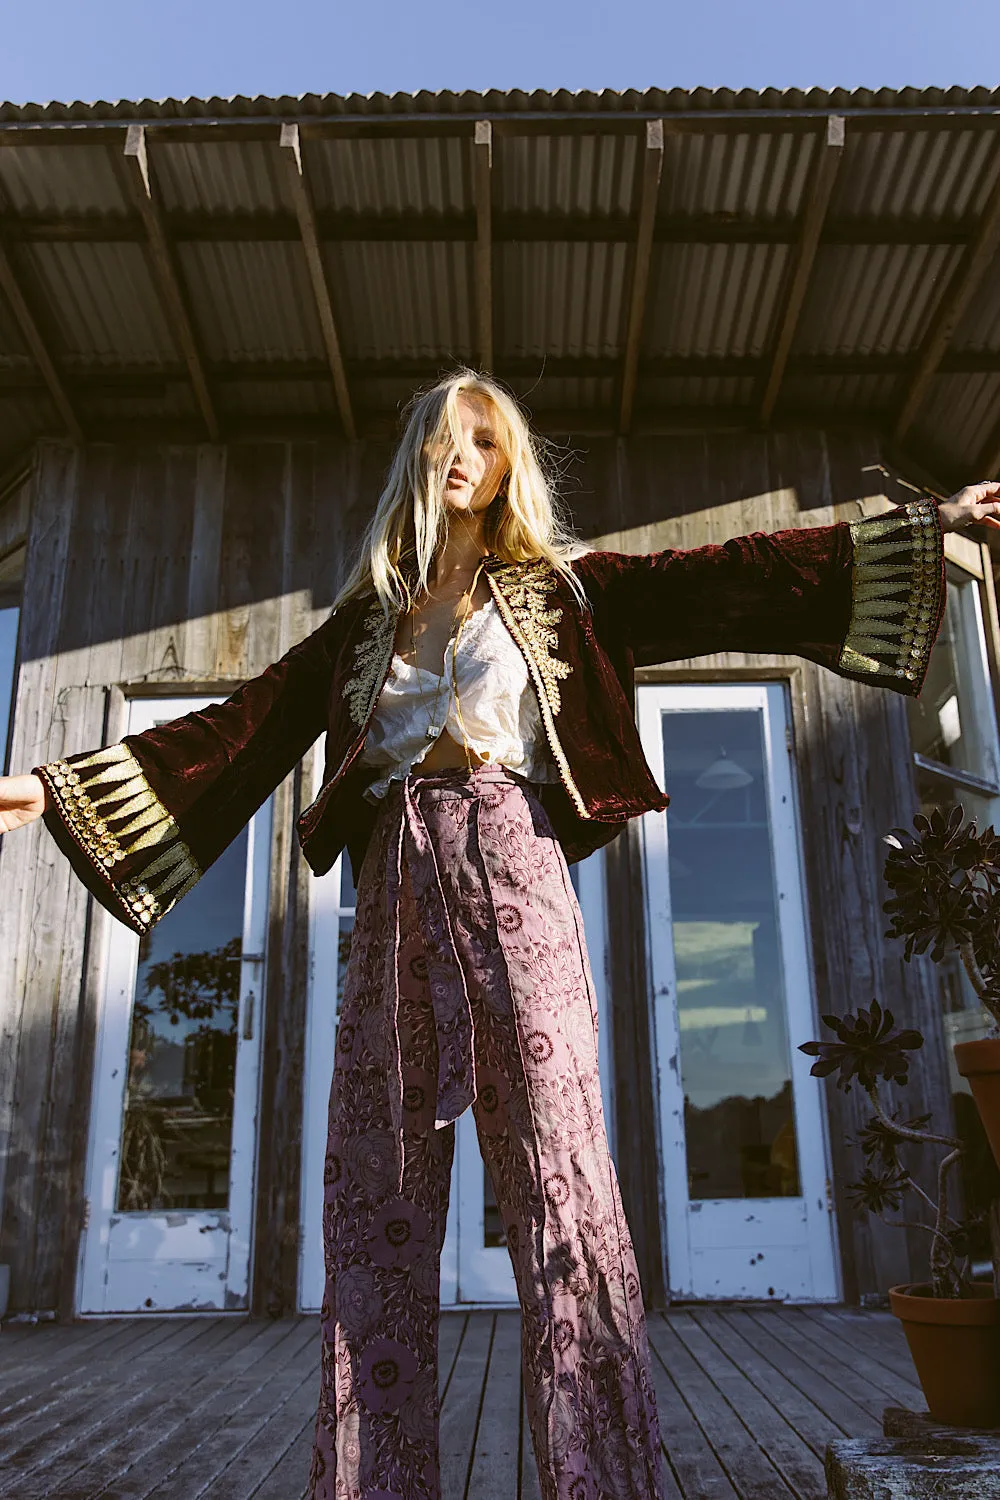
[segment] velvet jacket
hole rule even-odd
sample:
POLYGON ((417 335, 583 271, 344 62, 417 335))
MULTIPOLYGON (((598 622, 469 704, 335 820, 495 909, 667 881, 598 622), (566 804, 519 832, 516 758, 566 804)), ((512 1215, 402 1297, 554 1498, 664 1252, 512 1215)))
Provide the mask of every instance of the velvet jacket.
MULTIPOLYGON (((491 555, 485 569, 498 610, 526 659, 559 781, 539 786, 539 794, 568 859, 579 859, 614 837, 628 819, 668 803, 645 761, 634 718, 634 668, 723 651, 798 654, 850 678, 915 695, 920 691, 944 607, 945 582, 941 523, 935 501, 917 500, 878 516, 833 525, 746 535, 724 543, 639 556, 592 550, 572 562, 587 599, 583 607, 565 578, 543 561, 506 563, 491 555)), ((225 701, 106 747, 36 767, 49 792, 46 824, 95 897, 137 932, 146 931, 189 891, 324 730, 327 754, 322 789, 296 825, 305 857, 317 874, 327 871, 346 846, 357 875, 378 809, 362 796, 374 773, 357 762, 393 655, 397 621, 371 596, 341 605, 314 633, 225 701)))

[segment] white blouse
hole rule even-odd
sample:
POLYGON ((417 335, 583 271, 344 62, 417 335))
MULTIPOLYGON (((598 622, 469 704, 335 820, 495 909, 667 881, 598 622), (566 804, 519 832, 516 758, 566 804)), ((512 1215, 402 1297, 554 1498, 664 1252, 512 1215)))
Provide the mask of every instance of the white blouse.
POLYGON ((484 762, 503 765, 536 783, 558 779, 540 719, 537 698, 523 654, 509 633, 492 598, 467 618, 454 650, 454 633, 444 651, 444 675, 411 665, 395 654, 360 756, 361 763, 385 772, 364 793, 371 801, 385 796, 392 781, 405 778, 422 760, 445 728, 460 746, 466 743, 475 756, 484 762), (456 705, 456 686, 460 704, 461 718, 456 705))

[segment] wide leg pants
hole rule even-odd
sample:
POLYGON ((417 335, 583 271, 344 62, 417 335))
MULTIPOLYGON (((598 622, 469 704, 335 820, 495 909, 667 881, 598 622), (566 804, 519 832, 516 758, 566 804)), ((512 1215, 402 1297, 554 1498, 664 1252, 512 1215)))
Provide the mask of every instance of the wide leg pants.
POLYGON ((436 1500, 439 1496, 437 1367, 439 1275, 457 1116, 470 1103, 504 1225, 522 1310, 522 1364, 528 1414, 544 1500, 658 1500, 660 1445, 638 1275, 605 1132, 597 1060, 597 1015, 581 916, 561 849, 530 784, 501 767, 411 776, 393 787, 379 817, 358 883, 356 918, 336 1046, 325 1176, 324 1234, 326 1262, 321 1389, 310 1484, 313 1500, 436 1500))

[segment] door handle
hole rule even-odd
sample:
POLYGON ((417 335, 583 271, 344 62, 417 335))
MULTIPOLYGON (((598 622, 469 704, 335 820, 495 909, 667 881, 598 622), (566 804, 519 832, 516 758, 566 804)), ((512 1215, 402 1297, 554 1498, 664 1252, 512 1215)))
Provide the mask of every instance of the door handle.
POLYGON ((242 1036, 244 1040, 249 1041, 253 1039, 254 1033, 254 1008, 255 998, 254 993, 251 989, 247 994, 244 1006, 244 1015, 242 1036))

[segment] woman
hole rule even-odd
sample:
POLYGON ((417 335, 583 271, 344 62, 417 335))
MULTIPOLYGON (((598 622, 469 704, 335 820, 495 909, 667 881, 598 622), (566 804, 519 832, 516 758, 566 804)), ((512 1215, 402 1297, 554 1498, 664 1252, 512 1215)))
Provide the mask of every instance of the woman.
POLYGON ((1000 484, 972 485, 942 505, 922 499, 875 518, 642 557, 587 550, 564 527, 524 416, 498 383, 466 370, 417 397, 353 572, 321 629, 225 702, 112 745, 0 780, 0 829, 8 831, 41 816, 95 896, 141 934, 189 890, 321 732, 328 733, 323 791, 298 822, 310 865, 325 872, 346 845, 358 876, 357 913, 336 1045, 327 1152, 322 1382, 311 1478, 315 1500, 422 1500, 439 1495, 437 1377, 438 1274, 456 1118, 471 1106, 503 1221, 520 1297, 525 1390, 543 1497, 553 1500, 659 1496, 660 1448, 638 1276, 605 1135, 598 1076, 594 993, 567 863, 608 842, 630 817, 667 805, 643 758, 631 709, 634 666, 728 649, 800 653, 848 677, 917 694, 944 606, 942 531, 982 521, 999 526, 1000 484))

